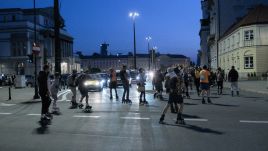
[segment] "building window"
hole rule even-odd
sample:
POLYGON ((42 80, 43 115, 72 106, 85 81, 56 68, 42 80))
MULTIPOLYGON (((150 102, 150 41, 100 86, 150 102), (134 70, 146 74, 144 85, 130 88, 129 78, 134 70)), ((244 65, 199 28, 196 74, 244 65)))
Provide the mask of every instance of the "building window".
POLYGON ((245 56, 244 59, 244 68, 247 69, 253 69, 254 66, 253 61, 253 56, 245 56))
POLYGON ((254 39, 254 35, 253 30, 249 30, 245 31, 244 39, 245 41, 252 40, 254 39))
POLYGON ((7 22, 7 16, 3 16, 3 22, 7 22))
POLYGON ((12 20, 13 22, 16 21, 16 16, 14 15, 12 15, 12 20))

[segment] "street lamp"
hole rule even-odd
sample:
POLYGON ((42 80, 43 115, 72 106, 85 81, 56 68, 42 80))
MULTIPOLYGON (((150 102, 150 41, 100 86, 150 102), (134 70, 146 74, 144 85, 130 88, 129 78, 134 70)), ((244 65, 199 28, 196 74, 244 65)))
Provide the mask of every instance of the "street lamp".
POLYGON ((149 62, 148 66, 149 70, 150 70, 150 40, 153 38, 149 36, 147 37, 146 38, 146 39, 148 43, 148 64, 149 62))
POLYGON ((139 13, 135 12, 130 12, 129 15, 130 19, 131 17, 133 21, 133 25, 134 39, 134 69, 136 69, 136 38, 135 23, 135 18, 139 16, 139 13))
MULTIPOLYGON (((34 99, 38 99, 40 98, 38 94, 37 81, 37 55, 39 54, 35 53, 34 56, 35 72, 34 70, 35 78, 35 82, 34 80, 35 86, 35 93, 33 97, 34 99)), ((33 46, 35 47, 37 43, 37 38, 36 33, 37 35, 36 22, 36 2, 37 1, 33 0, 34 8, 34 44, 33 46)))

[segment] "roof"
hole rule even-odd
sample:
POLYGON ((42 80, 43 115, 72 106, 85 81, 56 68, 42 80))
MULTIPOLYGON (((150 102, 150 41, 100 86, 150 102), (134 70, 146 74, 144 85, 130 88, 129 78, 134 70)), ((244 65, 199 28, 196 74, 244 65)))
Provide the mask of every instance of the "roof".
POLYGON ((228 29, 227 30, 220 39, 221 39, 226 36, 230 34, 237 29, 241 27, 246 26, 260 24, 268 24, 268 6, 264 5, 259 5, 257 6, 248 12, 249 13, 242 18, 242 19, 235 23, 228 29))

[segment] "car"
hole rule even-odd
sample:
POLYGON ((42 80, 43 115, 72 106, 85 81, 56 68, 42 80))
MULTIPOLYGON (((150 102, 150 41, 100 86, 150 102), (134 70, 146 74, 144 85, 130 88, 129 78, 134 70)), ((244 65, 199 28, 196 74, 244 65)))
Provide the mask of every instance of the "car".
MULTIPOLYGON (((123 86, 123 85, 120 75, 120 71, 118 70, 116 70, 117 84, 117 88, 119 86, 123 86)), ((132 82, 132 78, 131 78, 129 70, 127 70, 129 83, 130 87, 131 87, 132 82)), ((111 80, 108 80, 108 85, 110 81, 111 80)))
POLYGON ((25 75, 25 84, 28 88, 29 85, 29 87, 33 87, 34 85, 34 76, 30 75, 25 75))
POLYGON ((104 87, 108 87, 108 83, 109 75, 106 73, 98 73, 96 74, 100 75, 101 78, 104 82, 103 81, 104 87))
POLYGON ((131 84, 136 84, 137 82, 138 72, 134 70, 131 70, 130 73, 131 80, 131 84))
POLYGON ((84 83, 85 88, 89 91, 97 91, 101 92, 102 91, 104 86, 104 82, 102 78, 99 74, 88 74, 85 82, 84 83))

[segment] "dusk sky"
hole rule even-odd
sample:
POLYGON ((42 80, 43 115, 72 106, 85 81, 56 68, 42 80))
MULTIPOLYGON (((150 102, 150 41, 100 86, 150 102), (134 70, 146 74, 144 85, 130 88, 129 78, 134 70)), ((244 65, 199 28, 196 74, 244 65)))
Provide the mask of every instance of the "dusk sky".
MULTIPOLYGON (((183 54, 190 57, 196 61, 196 56, 200 41, 198 35, 200 27, 199 21, 201 17, 201 11, 200 0, 61 0, 61 14, 66 22, 66 29, 74 38, 74 51, 81 51, 85 54, 91 54, 94 52, 99 52, 99 47, 101 43, 105 42, 110 44, 109 51, 114 54, 119 53, 126 53, 133 50, 133 36, 132 21, 128 15, 130 11, 137 11, 141 15, 136 20, 137 53, 147 53, 147 43, 145 39, 146 36, 152 36, 151 46, 157 46, 159 53, 170 53, 183 54)), ((0 7, 3 8, 29 8, 33 6, 33 0, 1 0, 0 7)), ((37 7, 45 7, 53 5, 53 0, 36 0, 37 7)))

